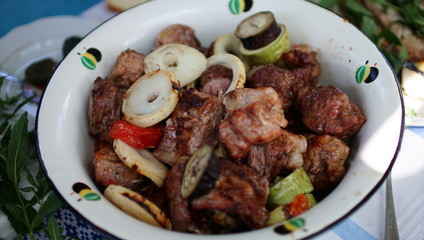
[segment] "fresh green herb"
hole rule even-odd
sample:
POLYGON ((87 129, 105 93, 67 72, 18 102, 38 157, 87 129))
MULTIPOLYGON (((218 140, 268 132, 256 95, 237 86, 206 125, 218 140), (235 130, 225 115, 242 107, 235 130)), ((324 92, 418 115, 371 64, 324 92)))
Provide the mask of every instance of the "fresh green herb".
MULTIPOLYGON (((7 215, 9 222, 18 234, 18 239, 27 234, 30 239, 35 239, 35 233, 43 229, 45 216, 51 213, 63 204, 53 192, 41 169, 37 163, 37 156, 33 147, 34 137, 28 130, 28 117, 26 112, 18 116, 16 116, 19 111, 30 99, 22 100, 16 96, 0 100, 0 109, 2 110, 0 128, 0 210, 7 215)), ((55 221, 49 219, 48 231, 51 236, 55 236, 55 231, 58 227, 55 221)), ((0 88, 3 81, 5 79, 0 79, 0 88)))
MULTIPOLYGON (((388 28, 390 26, 381 26, 374 15, 363 3, 365 1, 347 0, 315 0, 316 3, 326 8, 337 12, 359 28, 365 35, 379 47, 390 63, 395 72, 400 75, 403 63, 408 59, 408 53, 404 45, 400 40, 399 37, 388 28)), ((394 21, 390 24, 402 24, 411 28, 416 36, 423 38, 424 36, 424 11, 421 5, 423 0, 369 0, 372 2, 381 6, 385 10, 391 9, 397 12, 402 17, 401 20, 394 21)))

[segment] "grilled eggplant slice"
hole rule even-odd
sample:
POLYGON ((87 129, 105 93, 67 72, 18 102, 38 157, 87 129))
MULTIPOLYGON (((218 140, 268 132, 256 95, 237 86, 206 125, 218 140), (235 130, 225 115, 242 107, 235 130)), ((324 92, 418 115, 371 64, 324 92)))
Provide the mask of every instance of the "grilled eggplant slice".
POLYGON ((281 30, 275 18, 273 13, 269 11, 265 11, 263 12, 259 12, 245 19, 238 25, 236 29, 235 34, 241 41, 245 49, 252 50, 258 49, 263 47, 274 41, 280 34, 281 30))
POLYGON ((108 199, 115 205, 126 213, 144 222, 160 228, 171 229, 172 227, 171 222, 164 212, 158 207, 153 203, 146 198, 139 194, 131 190, 121 186, 117 185, 110 185, 105 189, 104 196, 108 199))
POLYGON ((181 194, 183 198, 193 197, 196 198, 201 196, 205 194, 212 189, 215 185, 216 180, 219 178, 220 172, 220 165, 219 158, 216 156, 212 147, 208 145, 203 145, 199 150, 195 152, 189 160, 185 168, 181 189, 181 194))

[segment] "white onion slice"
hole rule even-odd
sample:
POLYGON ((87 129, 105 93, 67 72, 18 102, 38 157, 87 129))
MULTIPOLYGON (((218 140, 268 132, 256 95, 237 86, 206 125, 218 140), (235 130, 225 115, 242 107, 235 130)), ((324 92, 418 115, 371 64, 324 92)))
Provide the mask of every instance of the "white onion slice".
POLYGON ((205 70, 207 61, 205 56, 201 52, 196 49, 182 44, 173 43, 171 44, 166 44, 156 49, 152 52, 146 56, 144 61, 145 71, 148 72, 160 69, 169 71, 175 74, 176 78, 180 82, 180 86, 183 87, 189 84, 197 79, 205 70))
POLYGON ((237 88, 243 88, 246 80, 246 73, 244 65, 242 61, 236 56, 232 54, 226 53, 222 53, 211 56, 207 60, 207 68, 208 68, 214 65, 221 65, 228 68, 232 70, 233 76, 230 86, 228 88, 225 93, 227 93, 237 88))
POLYGON ((135 125, 142 127, 149 127, 154 125, 169 116, 177 104, 179 97, 179 83, 176 79, 174 74, 168 71, 162 70, 156 70, 148 73, 137 80, 126 92, 123 97, 122 110, 125 120, 135 125))
POLYGON ((165 164, 161 162, 151 153, 147 150, 143 149, 137 149, 133 147, 118 139, 114 139, 113 144, 114 151, 124 164, 130 168, 135 170, 139 173, 147 177, 153 181, 158 187, 162 187, 164 183, 166 177, 168 173, 168 169, 165 164))
POLYGON ((172 228, 171 222, 164 212, 152 202, 146 198, 139 194, 131 190, 121 186, 117 185, 109 185, 104 192, 105 197, 122 210, 126 213, 138 219, 139 220, 157 227, 168 229, 172 228))

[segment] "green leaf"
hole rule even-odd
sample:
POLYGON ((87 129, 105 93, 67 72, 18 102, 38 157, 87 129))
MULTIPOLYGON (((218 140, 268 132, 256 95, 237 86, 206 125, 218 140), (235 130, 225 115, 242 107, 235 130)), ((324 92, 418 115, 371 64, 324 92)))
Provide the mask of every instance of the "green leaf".
POLYGON ((57 195, 53 192, 51 192, 51 194, 47 197, 46 201, 42 204, 35 218, 34 219, 34 223, 35 225, 39 225, 42 224, 43 217, 51 213, 57 209, 63 206, 63 203, 57 195))
POLYGON ((24 239, 22 234, 18 234, 16 238, 14 239, 17 240, 23 240, 24 239))
POLYGON ((30 192, 34 192, 37 190, 33 187, 23 187, 25 188, 21 188, 19 189, 23 192, 29 193, 30 192))
POLYGON ((47 236, 52 240, 62 240, 62 238, 63 228, 59 228, 58 224, 53 214, 51 214, 48 219, 48 225, 47 223, 48 228, 44 230, 47 236))
POLYGON ((361 31, 372 41, 377 43, 378 37, 376 34, 378 29, 378 26, 374 18, 372 18, 368 16, 363 16, 362 20, 361 31))
POLYGON ((1 206, 1 210, 6 214, 10 223, 14 229, 17 233, 27 233, 28 231, 28 226, 23 213, 22 209, 14 204, 6 204, 1 206))
POLYGON ((357 14, 369 16, 369 17, 373 17, 373 14, 365 7, 357 1, 353 0, 347 0, 345 4, 345 5, 347 8, 349 10, 357 14))
POLYGON ((4 181, 0 181, 0 206, 7 204, 13 204, 19 201, 19 199, 13 186, 9 184, 4 181))
POLYGON ((26 111, 18 120, 12 128, 11 133, 10 140, 8 146, 8 150, 7 154, 8 160, 7 165, 6 163, 7 174, 10 180, 16 185, 18 185, 20 181, 20 171, 25 163, 28 159, 28 132, 27 127, 28 123, 27 114, 26 111))
POLYGON ((317 3, 317 4, 327 9, 330 9, 334 7, 340 0, 320 0, 315 2, 317 3))
POLYGON ((400 40, 391 30, 387 28, 383 28, 381 31, 382 36, 389 42, 397 45, 400 46, 402 45, 402 42, 400 40))
POLYGON ((35 180, 33 175, 29 169, 27 168, 29 167, 25 167, 22 169, 26 172, 26 176, 29 183, 34 187, 38 187, 38 183, 35 180))

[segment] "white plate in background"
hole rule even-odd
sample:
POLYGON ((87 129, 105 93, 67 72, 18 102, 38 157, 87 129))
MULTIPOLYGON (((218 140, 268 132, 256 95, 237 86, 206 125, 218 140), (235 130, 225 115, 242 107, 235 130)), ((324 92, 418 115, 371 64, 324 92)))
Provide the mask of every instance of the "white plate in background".
POLYGON ((99 20, 73 16, 54 16, 40 19, 24 25, 17 27, 0 39, 0 68, 5 71, 20 78, 24 78, 24 69, 32 63, 38 60, 49 57, 58 62, 63 58, 62 53, 62 48, 64 40, 71 36, 76 36, 83 37, 101 23, 99 20))

